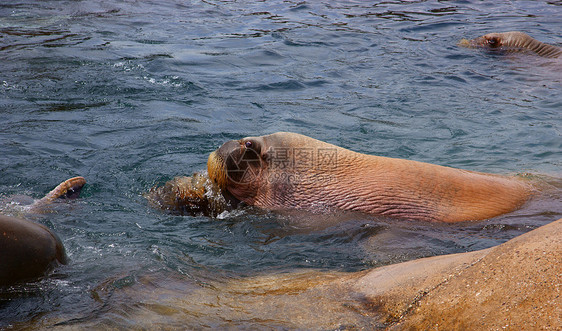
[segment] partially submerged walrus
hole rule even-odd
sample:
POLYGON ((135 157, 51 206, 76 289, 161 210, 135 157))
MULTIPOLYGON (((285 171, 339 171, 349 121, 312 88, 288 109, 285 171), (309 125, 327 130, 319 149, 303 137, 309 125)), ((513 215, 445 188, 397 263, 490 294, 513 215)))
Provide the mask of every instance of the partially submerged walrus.
MULTIPOLYGON (((0 285, 8 285, 18 282, 31 280, 42 276, 58 264, 67 264, 67 258, 64 247, 58 236, 45 226, 25 219, 0 215, 0 285)), ((76 198, 85 184, 85 180, 82 176, 65 180, 43 198, 28 206, 28 210, 32 212, 38 212, 57 199, 76 198)))
POLYGON ((512 32, 496 33, 490 33, 471 40, 463 39, 458 43, 461 46, 472 48, 484 48, 509 52, 514 51, 528 51, 533 52, 540 56, 550 58, 557 58, 562 56, 562 48, 544 43, 537 40, 522 32, 516 31, 510 31, 512 32))
MULTIPOLYGON (((529 199, 533 190, 530 184, 519 178, 474 172, 414 161, 361 154, 296 133, 281 132, 259 137, 251 137, 226 142, 208 157, 208 180, 200 180, 198 185, 190 178, 176 179, 165 186, 151 191, 149 201, 158 206, 172 211, 186 211, 184 204, 199 206, 209 206, 208 199, 219 191, 225 199, 222 205, 214 204, 213 207, 235 206, 239 203, 275 210, 288 209, 302 209, 316 212, 345 210, 416 220, 452 222, 488 219, 517 209, 529 199)), ((202 213, 216 214, 221 211, 202 208, 202 213)))

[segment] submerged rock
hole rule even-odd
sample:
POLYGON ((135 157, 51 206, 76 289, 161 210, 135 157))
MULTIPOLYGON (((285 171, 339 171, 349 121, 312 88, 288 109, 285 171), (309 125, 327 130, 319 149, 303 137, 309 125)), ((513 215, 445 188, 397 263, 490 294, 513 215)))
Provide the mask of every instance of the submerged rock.
POLYGON ((249 328, 320 329, 356 328, 419 329, 526 329, 561 330, 562 302, 560 278, 562 271, 562 219, 513 239, 499 246, 479 251, 425 258, 353 273, 314 271, 309 270, 232 279, 207 274, 207 279, 154 274, 136 278, 126 287, 114 285, 118 280, 108 281, 94 292, 101 309, 90 316, 60 316, 41 326, 55 324, 60 328, 123 328, 133 326, 137 328, 249 328))

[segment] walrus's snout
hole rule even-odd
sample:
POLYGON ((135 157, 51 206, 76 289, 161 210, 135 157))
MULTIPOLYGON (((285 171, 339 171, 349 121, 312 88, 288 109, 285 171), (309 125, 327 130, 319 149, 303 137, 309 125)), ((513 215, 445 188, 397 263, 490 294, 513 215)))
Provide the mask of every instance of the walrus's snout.
POLYGON ((463 39, 456 45, 469 48, 485 48, 492 49, 499 48, 503 46, 505 41, 509 39, 509 36, 513 36, 515 34, 523 34, 516 32, 509 32, 505 33, 489 33, 479 37, 469 40, 463 39))
POLYGON ((494 47, 495 46, 489 45, 489 41, 484 37, 486 36, 482 36, 469 40, 465 39, 461 39, 457 45, 462 47, 471 48, 473 48, 494 47))
POLYGON ((236 141, 232 140, 225 143, 209 156, 207 165, 209 177, 222 189, 232 190, 233 186, 239 187, 244 186, 252 186, 254 181, 258 180, 264 165, 261 155, 261 150, 262 142, 256 138, 246 138, 236 141))
POLYGON ((234 140, 230 140, 230 141, 225 142, 222 146, 217 149, 216 152, 223 160, 227 160, 229 156, 236 152, 238 150, 240 150, 240 146, 239 142, 234 140))
POLYGON ((220 147, 209 155, 207 166, 209 178, 215 183, 222 189, 226 189, 227 173, 227 169, 226 160, 232 160, 232 153, 236 151, 236 149, 240 149, 239 142, 231 140, 226 142, 220 147))

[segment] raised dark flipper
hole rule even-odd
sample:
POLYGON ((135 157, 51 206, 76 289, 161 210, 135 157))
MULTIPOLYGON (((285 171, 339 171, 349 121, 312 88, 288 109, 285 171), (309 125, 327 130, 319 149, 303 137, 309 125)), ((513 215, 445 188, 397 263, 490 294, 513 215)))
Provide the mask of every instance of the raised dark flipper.
POLYGON ((43 225, 23 219, 5 216, 0 215, 0 285, 9 285, 18 282, 30 280, 43 276, 58 264, 67 264, 67 258, 64 247, 60 239, 53 232, 43 225))
POLYGON ((86 180, 82 177, 74 177, 67 180, 61 183, 51 191, 43 198, 38 202, 51 202, 57 199, 74 199, 79 197, 81 190, 86 183, 86 180))
POLYGON ((522 32, 516 31, 510 31, 512 32, 496 33, 490 33, 471 40, 463 39, 457 45, 470 48, 484 48, 510 52, 517 51, 530 51, 535 53, 540 56, 550 58, 557 58, 562 56, 562 48, 555 46, 543 43, 522 32))
POLYGON ((86 184, 86 180, 82 177, 75 177, 66 180, 60 184, 51 191, 45 195, 42 199, 38 200, 29 207, 28 212, 31 213, 43 213, 49 211, 49 205, 59 199, 74 199, 78 198, 84 185, 86 184))

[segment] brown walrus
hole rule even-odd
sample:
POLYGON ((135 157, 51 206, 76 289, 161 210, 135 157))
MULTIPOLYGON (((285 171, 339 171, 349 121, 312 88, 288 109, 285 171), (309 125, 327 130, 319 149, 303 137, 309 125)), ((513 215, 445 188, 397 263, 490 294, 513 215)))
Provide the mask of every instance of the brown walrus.
POLYGON ((531 185, 518 178, 474 172, 414 161, 367 155, 355 152, 296 133, 282 132, 264 136, 244 138, 236 141, 228 141, 208 157, 208 175, 212 182, 201 188, 188 179, 170 181, 166 190, 159 188, 152 191, 149 200, 166 209, 179 210, 178 206, 187 203, 201 206, 208 198, 217 186, 227 202, 238 202, 269 209, 303 209, 313 211, 354 211, 416 220, 452 222, 487 219, 515 210, 524 204, 530 197, 533 189, 531 185), (190 183, 186 187, 181 182, 190 183))
MULTIPOLYGON (((40 224, 24 219, 0 215, 0 285, 8 285, 18 282, 31 280, 42 276, 58 264, 67 264, 67 258, 64 247, 59 237, 46 227, 40 224)), ((80 176, 66 180, 60 184, 43 198, 31 205, 29 211, 37 212, 56 199, 77 197, 86 181, 80 176)))
POLYGON ((522 32, 516 31, 510 31, 512 32, 496 33, 490 33, 471 40, 463 39, 458 43, 461 46, 472 48, 482 48, 495 49, 505 51, 531 51, 542 57, 557 58, 562 56, 562 48, 543 43, 522 32))

